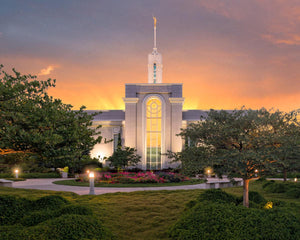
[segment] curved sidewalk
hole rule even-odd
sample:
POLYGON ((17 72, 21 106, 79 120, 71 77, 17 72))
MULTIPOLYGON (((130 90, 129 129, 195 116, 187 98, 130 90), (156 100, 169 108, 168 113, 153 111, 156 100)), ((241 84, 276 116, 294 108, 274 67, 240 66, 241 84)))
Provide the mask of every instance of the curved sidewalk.
MULTIPOLYGON (((24 181, 13 182, 13 187, 15 188, 34 189, 43 190, 62 191, 73 192, 80 195, 84 195, 89 194, 89 187, 59 185, 52 183, 55 181, 64 180, 60 178, 54 179, 28 179, 24 181)), ((156 187, 145 187, 123 188, 119 188, 99 187, 95 187, 95 194, 97 195, 109 193, 124 192, 144 191, 167 190, 180 190, 203 189, 207 189, 207 183, 201 183, 203 184, 187 185, 176 186, 156 187)), ((224 179, 220 180, 216 179, 211 179, 211 182, 209 179, 208 183, 213 183, 224 182, 224 179)))

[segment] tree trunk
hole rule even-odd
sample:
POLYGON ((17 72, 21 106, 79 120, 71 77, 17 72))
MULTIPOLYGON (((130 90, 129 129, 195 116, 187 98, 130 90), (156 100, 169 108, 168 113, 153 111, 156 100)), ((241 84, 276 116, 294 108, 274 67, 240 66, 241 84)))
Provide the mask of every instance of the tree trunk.
POLYGON ((248 209, 249 207, 249 181, 251 180, 247 179, 243 179, 243 206, 247 207, 248 209))
POLYGON ((284 169, 284 182, 287 181, 287 171, 288 170, 284 169))

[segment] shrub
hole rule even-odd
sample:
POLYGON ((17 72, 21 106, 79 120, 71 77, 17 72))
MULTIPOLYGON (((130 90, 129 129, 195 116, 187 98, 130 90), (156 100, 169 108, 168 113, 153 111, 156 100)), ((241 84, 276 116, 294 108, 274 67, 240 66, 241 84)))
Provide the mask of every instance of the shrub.
POLYGON ((31 209, 32 202, 29 200, 21 198, 17 198, 14 196, 9 196, 4 195, 0 196, 0 225, 9 225, 14 224, 20 220, 29 209, 31 209))
POLYGON ((69 206, 64 206, 63 208, 59 210, 59 215, 68 214, 85 215, 91 215, 93 214, 92 210, 84 206, 76 205, 67 205, 69 206))
POLYGON ((35 212, 29 213, 24 216, 20 222, 23 226, 34 226, 40 223, 53 218, 57 217, 57 213, 54 211, 37 211, 35 212))
POLYGON ((284 183, 275 183, 277 182, 270 184, 265 187, 265 189, 267 192, 276 193, 283 193, 287 191, 288 187, 288 185, 284 183))
POLYGON ((46 196, 39 199, 34 202, 34 208, 37 209, 56 209, 69 202, 64 198, 60 196, 56 195, 48 195, 50 196, 46 196))
POLYGON ((265 204, 267 201, 262 195, 257 192, 253 191, 249 191, 249 201, 253 201, 254 203, 261 204, 265 204))
POLYGON ((300 198, 300 188, 292 188, 290 189, 286 192, 286 195, 293 198, 300 198))
POLYGON ((222 189, 211 189, 207 190, 203 193, 200 195, 199 200, 202 201, 209 201, 223 203, 232 203, 237 204, 239 203, 238 198, 221 190, 222 189))
POLYGON ((102 224, 98 219, 87 216, 73 215, 62 215, 60 217, 43 222, 43 223, 33 227, 27 228, 25 232, 21 234, 20 239, 40 239, 59 240, 63 240, 67 239, 70 240, 93 239, 102 239, 100 240, 112 239, 112 235, 102 224))
POLYGON ((189 240, 194 239, 222 239, 226 240, 237 239, 245 239, 249 240, 254 239, 285 240, 300 239, 300 218, 290 212, 271 209, 267 210, 261 209, 249 209, 242 206, 236 206, 232 204, 206 202, 199 203, 185 213, 171 228, 169 232, 171 239, 189 240))
POLYGON ((36 178, 59 178, 61 177, 59 173, 57 172, 50 172, 46 173, 22 173, 21 172, 20 177, 29 179, 36 178))

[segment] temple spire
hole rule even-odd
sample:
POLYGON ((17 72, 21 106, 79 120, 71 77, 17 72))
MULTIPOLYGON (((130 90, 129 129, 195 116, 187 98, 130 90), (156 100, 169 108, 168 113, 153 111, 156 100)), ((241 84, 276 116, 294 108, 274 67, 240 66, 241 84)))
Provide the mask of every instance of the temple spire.
POLYGON ((154 42, 153 51, 148 56, 148 83, 154 84, 158 83, 162 83, 162 67, 163 69, 162 60, 162 55, 157 51, 156 38, 156 29, 157 21, 156 17, 153 16, 154 26, 154 39, 153 37, 154 42))
POLYGON ((153 16, 154 24, 154 49, 156 50, 157 49, 156 46, 156 25, 157 21, 156 17, 153 16))

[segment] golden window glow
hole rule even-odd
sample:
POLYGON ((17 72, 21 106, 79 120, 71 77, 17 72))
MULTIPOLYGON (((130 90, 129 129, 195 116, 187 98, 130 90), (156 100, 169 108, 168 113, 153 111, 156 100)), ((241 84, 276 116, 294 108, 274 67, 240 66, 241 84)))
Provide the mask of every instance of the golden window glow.
POLYGON ((157 98, 152 98, 147 101, 146 108, 146 135, 147 157, 147 169, 153 170, 157 169, 161 169, 161 132, 162 112, 162 108, 161 101, 157 98))

